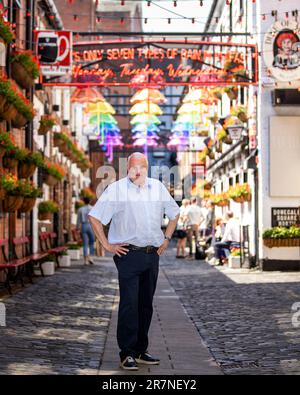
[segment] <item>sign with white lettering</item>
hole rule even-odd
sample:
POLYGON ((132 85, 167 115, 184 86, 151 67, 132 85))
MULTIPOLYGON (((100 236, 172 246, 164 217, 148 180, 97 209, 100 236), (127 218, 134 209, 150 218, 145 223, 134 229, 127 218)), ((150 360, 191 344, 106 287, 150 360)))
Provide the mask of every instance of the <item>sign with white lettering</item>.
POLYGON ((278 207, 276 208, 272 208, 272 227, 282 226, 283 227, 289 227, 295 225, 300 225, 300 207, 278 207))

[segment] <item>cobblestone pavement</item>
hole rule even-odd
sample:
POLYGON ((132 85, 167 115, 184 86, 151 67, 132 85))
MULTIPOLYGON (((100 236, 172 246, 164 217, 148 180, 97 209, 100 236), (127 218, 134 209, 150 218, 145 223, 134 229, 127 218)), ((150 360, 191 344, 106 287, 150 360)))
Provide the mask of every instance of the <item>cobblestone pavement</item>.
POLYGON ((170 251, 163 261, 161 266, 208 347, 225 374, 300 374, 300 328, 295 328, 292 324, 292 305, 296 302, 300 302, 300 273, 259 272, 239 269, 217 268, 200 261, 175 260, 170 257, 175 255, 170 251))
POLYGON ((83 266, 82 264, 59 270, 54 276, 41 279, 12 297, 4 300, 6 308, 6 327, 0 327, 0 374, 97 374, 100 360, 104 347, 112 306, 117 289, 116 272, 109 259, 100 258, 95 266, 83 266))

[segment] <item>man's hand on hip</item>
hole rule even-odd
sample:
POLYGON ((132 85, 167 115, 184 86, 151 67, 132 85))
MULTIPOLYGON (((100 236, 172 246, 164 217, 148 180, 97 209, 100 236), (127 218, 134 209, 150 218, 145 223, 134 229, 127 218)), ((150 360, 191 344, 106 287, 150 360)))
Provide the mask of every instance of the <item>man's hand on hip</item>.
POLYGON ((129 245, 127 244, 109 244, 105 246, 105 248, 107 251, 117 255, 117 256, 121 257, 121 255, 126 255, 129 250, 125 247, 129 245))
POLYGON ((164 242, 159 248, 157 252, 159 256, 160 255, 161 256, 165 251, 168 247, 169 245, 169 241, 166 239, 164 242))

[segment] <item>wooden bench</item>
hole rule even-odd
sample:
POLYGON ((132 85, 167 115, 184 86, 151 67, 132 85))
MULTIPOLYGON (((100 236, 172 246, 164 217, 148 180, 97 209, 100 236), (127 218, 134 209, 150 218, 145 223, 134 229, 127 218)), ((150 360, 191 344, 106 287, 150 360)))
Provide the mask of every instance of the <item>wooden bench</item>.
POLYGON ((24 286, 23 275, 25 266, 31 262, 30 257, 15 257, 9 260, 9 239, 2 239, 0 242, 1 254, 2 258, 0 261, 0 270, 5 272, 5 278, 4 285, 8 290, 10 294, 12 293, 11 282, 12 280, 16 283, 19 279, 23 288, 24 286))
POLYGON ((30 251, 30 241, 29 237, 25 236, 26 237, 15 238, 13 239, 14 251, 14 255, 18 260, 25 259, 29 260, 29 263, 27 273, 30 280, 32 282, 33 269, 33 265, 35 264, 39 264, 39 266, 42 276, 44 276, 42 265, 43 263, 43 259, 50 255, 46 252, 40 252, 31 254, 30 251))
POLYGON ((40 244, 40 248, 43 253, 46 253, 54 256, 57 268, 59 268, 59 261, 58 257, 64 252, 67 250, 67 246, 58 246, 57 243, 57 234, 54 232, 42 232, 39 234, 40 244))

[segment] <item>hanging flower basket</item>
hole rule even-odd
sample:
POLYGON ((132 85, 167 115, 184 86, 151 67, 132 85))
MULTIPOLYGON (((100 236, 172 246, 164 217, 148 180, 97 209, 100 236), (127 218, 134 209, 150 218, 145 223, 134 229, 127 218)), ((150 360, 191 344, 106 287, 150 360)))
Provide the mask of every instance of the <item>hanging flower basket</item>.
POLYGON ((40 120, 40 125, 38 130, 38 134, 40 135, 44 135, 48 132, 52 130, 53 126, 55 126, 57 122, 56 123, 56 119, 53 116, 46 114, 42 116, 40 120))
POLYGON ((33 207, 34 208, 36 200, 36 198, 28 198, 24 197, 23 202, 20 208, 19 209, 20 212, 24 213, 32 211, 33 207))
POLYGON ((46 212, 44 213, 39 213, 38 215, 38 219, 42 221, 49 220, 51 221, 53 217, 53 213, 48 212, 48 213, 46 212))
POLYGON ((237 196, 232 198, 235 202, 240 203, 244 203, 245 199, 245 197, 243 196, 237 196))
POLYGON ((18 128, 24 127, 28 121, 22 114, 18 113, 17 113, 15 117, 12 119, 12 123, 13 127, 18 128))
POLYGON ((232 142, 232 138, 228 135, 229 136, 226 136, 223 140, 224 143, 228 145, 231 145, 233 141, 232 142))
POLYGON ((3 113, 6 103, 6 99, 4 95, 1 94, 0 97, 0 113, 3 113))
POLYGON ((14 212, 18 210, 21 206, 24 198, 21 196, 12 196, 8 195, 3 202, 3 211, 6 212, 14 212))
POLYGON ((240 120, 241 122, 245 123, 247 122, 249 118, 247 114, 244 112, 240 112, 237 116, 240 120))
POLYGON ((15 168, 18 164, 18 160, 14 158, 5 157, 3 160, 3 166, 6 168, 11 169, 15 169, 15 168))
POLYGON ((18 84, 20 86, 25 89, 29 90, 33 85, 33 80, 28 73, 26 69, 22 64, 17 61, 13 61, 11 64, 12 77, 18 84))
POLYGON ((59 179, 58 179, 52 175, 51 174, 47 174, 45 177, 45 183, 49 186, 55 186, 59 181, 59 179))
POLYGON ((0 161, 2 159, 5 154, 6 150, 4 148, 0 147, 0 161))
POLYGON ((1 185, 0 187, 0 200, 4 200, 6 196, 6 191, 1 185))
POLYGON ((30 178, 33 174, 36 168, 36 166, 32 163, 20 162, 18 172, 19 178, 30 178))
POLYGON ((225 200, 221 201, 217 203, 217 206, 221 207, 225 207, 229 206, 229 200, 225 200))
POLYGON ((11 104, 6 103, 5 107, 4 105, 3 113, 1 114, 3 119, 7 121, 8 122, 12 121, 16 116, 17 115, 17 111, 15 107, 11 104))

